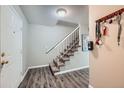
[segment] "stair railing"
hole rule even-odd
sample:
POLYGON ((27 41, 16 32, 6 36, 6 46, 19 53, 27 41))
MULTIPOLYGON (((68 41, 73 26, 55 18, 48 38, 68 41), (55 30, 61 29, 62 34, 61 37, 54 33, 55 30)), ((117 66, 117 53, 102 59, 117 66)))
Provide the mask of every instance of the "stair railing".
POLYGON ((68 45, 69 47, 69 44, 73 42, 73 39, 74 41, 77 37, 79 40, 79 31, 80 27, 78 25, 73 31, 66 36, 63 38, 65 39, 63 39, 56 44, 54 46, 47 50, 46 54, 48 55, 48 59, 51 60, 53 60, 55 58, 59 55, 60 55, 60 52, 63 52, 65 48, 66 49, 68 45))

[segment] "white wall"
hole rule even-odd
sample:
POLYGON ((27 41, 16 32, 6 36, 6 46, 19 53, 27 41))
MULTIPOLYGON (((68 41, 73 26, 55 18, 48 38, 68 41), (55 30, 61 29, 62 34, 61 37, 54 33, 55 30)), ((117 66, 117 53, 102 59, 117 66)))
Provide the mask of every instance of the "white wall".
MULTIPOLYGON (((90 84, 94 87, 124 87, 124 14, 123 16, 123 20, 121 21, 122 25, 122 30, 120 46, 117 45, 117 41, 118 25, 116 24, 107 25, 109 28, 109 36, 106 36, 104 40, 104 44, 101 48, 94 46, 96 48, 91 52, 90 53, 90 84)), ((113 12, 119 9, 124 8, 124 6, 90 6, 89 9, 89 24, 90 30, 89 34, 90 36, 90 40, 93 40, 95 43, 95 20, 96 20, 113 12)))
MULTIPOLYGON (((0 23, 1 21, 1 5, 0 7, 0 23)), ((1 24, 0 26, 0 40, 1 38, 1 24)), ((0 55, 1 53, 1 39, 0 41, 0 55)), ((1 76, 0 78, 0 88, 1 86, 1 76)), ((0 60, 1 62, 1 58, 0 56, 0 60)), ((0 71, 1 73, 1 69, 0 71)), ((0 66, 0 68, 1 68, 1 67, 0 66)))
POLYGON ((29 66, 32 66, 45 65, 51 62, 51 61, 48 60, 48 55, 46 53, 48 49, 49 49, 61 40, 72 31, 73 31, 74 28, 69 27, 57 26, 46 26, 40 25, 30 24, 30 30, 28 36, 29 34, 29 43, 28 58, 29 66))
POLYGON ((27 55, 28 55, 27 51, 28 47, 28 28, 29 28, 27 20, 23 14, 23 13, 20 8, 19 6, 14 6, 14 7, 19 14, 23 21, 22 35, 22 44, 23 50, 22 48, 23 61, 22 68, 23 66, 22 71, 23 69, 22 73, 23 75, 25 71, 26 71, 28 67, 27 55))
POLYGON ((81 27, 81 34, 89 34, 89 28, 88 30, 89 26, 89 7, 90 6, 86 5, 80 8, 80 12, 79 16, 80 14, 79 19, 79 23, 81 27))
MULTIPOLYGON (((0 7, 0 23, 1 21, 1 5, 0 7)), ((1 52, 1 40, 0 41, 0 54, 1 52)), ((1 25, 0 24, 0 28, 1 30, 1 25)), ((0 37, 1 35, 1 31, 0 32, 0 37)), ((1 36, 0 38, 1 39, 1 36)))

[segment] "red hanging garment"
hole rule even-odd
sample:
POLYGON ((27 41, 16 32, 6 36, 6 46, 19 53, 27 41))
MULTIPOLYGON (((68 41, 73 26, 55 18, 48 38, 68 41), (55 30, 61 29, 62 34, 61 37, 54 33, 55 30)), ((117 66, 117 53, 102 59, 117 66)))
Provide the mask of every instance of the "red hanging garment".
POLYGON ((107 26, 103 26, 102 30, 103 36, 107 36, 108 34, 108 27, 107 26))

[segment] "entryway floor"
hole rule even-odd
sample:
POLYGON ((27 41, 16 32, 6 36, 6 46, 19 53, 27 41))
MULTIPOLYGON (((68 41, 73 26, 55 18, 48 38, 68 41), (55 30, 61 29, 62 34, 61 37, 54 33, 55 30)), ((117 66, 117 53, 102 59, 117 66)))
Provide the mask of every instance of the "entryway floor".
POLYGON ((59 75, 58 74, 55 78, 52 74, 49 68, 50 67, 41 67, 43 68, 39 68, 31 69, 29 70, 26 76, 19 86, 19 88, 88 88, 89 80, 89 70, 88 68, 76 71, 63 74, 59 75))

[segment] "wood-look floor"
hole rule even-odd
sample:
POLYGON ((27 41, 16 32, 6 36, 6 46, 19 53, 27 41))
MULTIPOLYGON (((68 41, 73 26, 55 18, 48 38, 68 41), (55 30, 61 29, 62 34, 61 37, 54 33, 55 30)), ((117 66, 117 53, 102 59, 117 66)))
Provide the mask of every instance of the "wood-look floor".
POLYGON ((63 74, 59 75, 55 76, 57 77, 52 76, 52 72, 51 74, 49 67, 45 67, 41 68, 38 68, 29 70, 26 76, 19 86, 19 88, 88 88, 89 78, 89 70, 88 68, 86 69, 76 71, 63 74))

